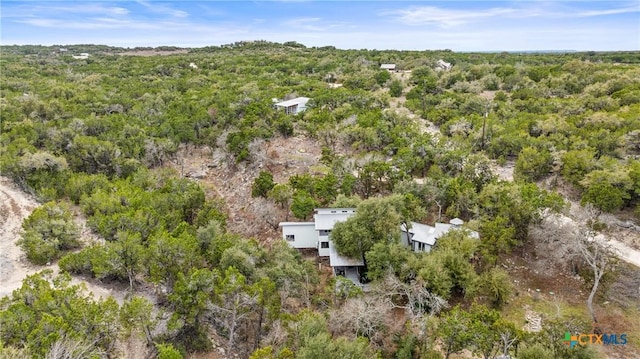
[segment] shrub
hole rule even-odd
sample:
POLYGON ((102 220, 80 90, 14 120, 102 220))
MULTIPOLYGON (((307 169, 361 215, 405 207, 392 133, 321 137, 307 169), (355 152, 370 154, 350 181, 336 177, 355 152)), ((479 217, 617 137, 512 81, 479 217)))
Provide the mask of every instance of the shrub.
POLYGON ((57 259, 62 251, 73 249, 80 246, 78 229, 73 221, 72 216, 68 208, 64 205, 53 202, 49 202, 34 210, 32 214, 24 220, 22 226, 24 231, 18 243, 25 252, 29 260, 33 263, 43 265, 52 260, 57 259))

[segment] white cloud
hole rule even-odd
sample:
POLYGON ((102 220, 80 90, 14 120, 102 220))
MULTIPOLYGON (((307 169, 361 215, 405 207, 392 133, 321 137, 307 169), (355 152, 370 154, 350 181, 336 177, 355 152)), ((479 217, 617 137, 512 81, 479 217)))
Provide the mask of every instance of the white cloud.
POLYGON ((128 20, 112 18, 98 17, 89 17, 84 20, 71 20, 44 18, 30 18, 22 20, 16 22, 38 27, 54 29, 75 29, 90 30, 113 29, 144 29, 149 30, 162 28, 162 23, 155 23, 135 22, 128 20))
POLYGON ((443 27, 450 27, 463 24, 477 19, 494 17, 498 16, 513 15, 516 11, 515 9, 505 8, 493 8, 481 10, 469 10, 447 9, 431 6, 425 6, 421 7, 414 7, 407 9, 397 10, 386 12, 394 17, 398 20, 408 25, 427 25, 431 24, 443 27))
POLYGON ((297 18, 285 21, 283 24, 284 26, 292 28, 296 30, 317 32, 321 32, 345 26, 346 24, 342 22, 328 22, 321 18, 317 17, 303 17, 301 18, 297 18))
POLYGON ((286 26, 301 30, 312 31, 321 31, 325 29, 325 28, 321 26, 321 19, 316 17, 305 17, 303 18, 299 18, 286 21, 284 23, 286 26))
POLYGON ((190 15, 186 11, 174 9, 164 4, 155 3, 151 3, 147 1, 138 0, 137 3, 143 6, 154 13, 168 15, 173 17, 182 18, 188 17, 190 15))
POLYGON ((574 15, 577 17, 590 17, 601 16, 621 14, 630 13, 640 13, 640 2, 634 6, 613 9, 599 10, 594 10, 578 12, 574 15))
POLYGON ((17 18, 44 15, 50 16, 57 15, 67 16, 74 15, 91 15, 91 14, 107 16, 127 16, 130 12, 127 8, 116 6, 106 6, 99 4, 81 2, 73 6, 49 5, 40 5, 32 6, 24 4, 12 7, 4 7, 2 13, 2 18, 17 18))
POLYGON ((562 3, 544 2, 534 2, 522 2, 516 7, 497 7, 482 9, 450 9, 433 6, 410 7, 405 9, 389 10, 382 12, 381 16, 389 16, 406 25, 434 25, 444 28, 449 28, 485 19, 508 19, 535 18, 556 19, 594 17, 631 13, 640 13, 640 8, 639 4, 606 9, 586 10, 568 6, 558 6, 562 3))

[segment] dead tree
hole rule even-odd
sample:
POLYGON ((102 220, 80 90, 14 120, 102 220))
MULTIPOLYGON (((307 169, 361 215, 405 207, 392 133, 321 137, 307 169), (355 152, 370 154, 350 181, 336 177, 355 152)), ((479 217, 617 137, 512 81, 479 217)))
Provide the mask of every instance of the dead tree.
POLYGON ((584 225, 579 228, 576 238, 576 251, 589 267, 593 275, 593 283, 592 288, 586 302, 593 323, 597 323, 593 307, 593 300, 596 294, 601 281, 604 275, 608 269, 615 256, 609 245, 605 241, 603 237, 598 235, 598 231, 602 230, 607 227, 598 220, 600 212, 591 207, 586 207, 585 212, 586 219, 584 225))
POLYGON ((597 323, 593 308, 593 301, 601 280, 608 268, 612 258, 612 254, 609 248, 603 243, 599 242, 596 238, 596 232, 590 228, 585 230, 583 234, 578 238, 577 245, 577 249, 582 258, 592 271, 593 275, 593 285, 586 302, 591 317, 593 322, 597 323))

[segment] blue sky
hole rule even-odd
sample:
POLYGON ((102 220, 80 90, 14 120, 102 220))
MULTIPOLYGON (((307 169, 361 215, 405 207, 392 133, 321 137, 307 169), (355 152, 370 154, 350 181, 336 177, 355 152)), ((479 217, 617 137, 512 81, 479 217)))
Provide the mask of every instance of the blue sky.
POLYGON ((0 5, 0 43, 4 45, 19 44, 61 45, 87 43, 127 47, 171 45, 185 47, 197 47, 225 44, 243 40, 296 41, 309 46, 333 46, 346 49, 394 49, 405 50, 450 49, 457 51, 597 50, 640 50, 640 0, 620 1, 552 1, 534 0, 488 1, 309 1, 302 0, 258 1, 12 1, 1 0, 0 5))

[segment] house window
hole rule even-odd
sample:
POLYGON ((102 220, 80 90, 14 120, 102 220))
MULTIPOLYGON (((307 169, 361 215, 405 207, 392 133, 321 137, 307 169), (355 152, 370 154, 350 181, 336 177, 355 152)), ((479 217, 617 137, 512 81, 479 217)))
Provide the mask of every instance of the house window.
POLYGON ((321 242, 321 248, 329 248, 329 242, 323 242, 325 241, 321 242))
POLYGON ((295 241, 295 236, 293 234, 289 234, 285 236, 285 239, 288 241, 295 241))
POLYGON ((331 230, 320 230, 319 233, 320 236, 328 236, 330 234, 331 230))

